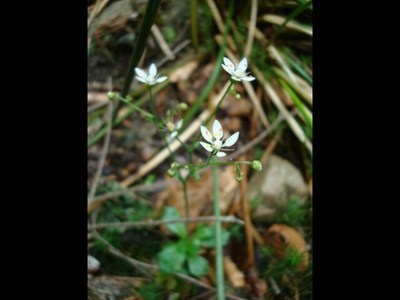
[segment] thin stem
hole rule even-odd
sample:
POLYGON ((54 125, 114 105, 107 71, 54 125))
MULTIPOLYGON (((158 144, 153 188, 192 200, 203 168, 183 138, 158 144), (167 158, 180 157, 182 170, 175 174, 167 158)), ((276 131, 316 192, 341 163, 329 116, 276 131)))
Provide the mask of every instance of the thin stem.
MULTIPOLYGON (((184 194, 185 210, 185 212, 186 218, 190 218, 189 211, 189 203, 187 189, 187 182, 185 178, 182 182, 184 194)), ((187 230, 188 236, 189 234, 189 223, 186 223, 187 230)))
POLYGON ((153 97, 152 90, 151 92, 151 88, 152 87, 148 86, 149 96, 150 107, 153 115, 155 116, 155 117, 158 125, 160 122, 160 118, 156 110, 155 101, 153 97))
MULTIPOLYGON (((205 124, 206 124, 213 118, 220 107, 222 103, 222 102, 226 96, 231 87, 232 87, 233 83, 232 80, 229 85, 225 91, 221 98, 217 104, 217 105, 214 111, 213 112, 207 119, 204 123, 205 124)), ((200 135, 200 131, 195 138, 194 140, 196 141, 199 140, 201 133, 200 135)), ((194 142, 191 147, 191 151, 189 151, 190 155, 193 151, 194 149, 194 142)), ((211 156, 210 155, 207 162, 210 160, 211 156)))
POLYGON ((214 111, 209 117, 206 122, 207 123, 214 117, 216 113, 219 109, 222 103, 222 102, 233 85, 233 82, 231 81, 228 87, 221 98, 217 104, 217 105, 214 111))
POLYGON ((138 111, 139 112, 140 112, 149 117, 154 118, 154 115, 149 113, 141 108, 137 105, 129 101, 128 100, 121 97, 119 97, 120 100, 125 103, 132 107, 133 109, 138 111))
MULTIPOLYGON (((216 268, 217 290, 217 300, 225 300, 224 291, 224 281, 223 258, 222 233, 221 222, 216 220, 215 224, 215 228, 216 244, 215 250, 216 256, 216 268)), ((214 203, 214 215, 217 219, 220 218, 221 214, 219 206, 219 188, 218 167, 213 165, 212 172, 213 185, 214 203)))
MULTIPOLYGON (((189 212, 189 204, 187 190, 187 181, 190 176, 190 174, 185 178, 182 177, 179 168, 178 171, 177 176, 180 182, 182 183, 184 194, 185 210, 186 218, 188 218, 190 217, 189 212)), ((173 160, 176 161, 174 153, 172 152, 170 148, 167 140, 165 138, 165 142, 168 149, 173 157, 173 160)), ((189 235, 189 223, 186 223, 187 231, 189 235)), ((182 145, 184 145, 182 141, 180 140, 178 141, 180 141, 182 145)), ((176 137, 177 139, 179 138, 177 137, 176 137)))

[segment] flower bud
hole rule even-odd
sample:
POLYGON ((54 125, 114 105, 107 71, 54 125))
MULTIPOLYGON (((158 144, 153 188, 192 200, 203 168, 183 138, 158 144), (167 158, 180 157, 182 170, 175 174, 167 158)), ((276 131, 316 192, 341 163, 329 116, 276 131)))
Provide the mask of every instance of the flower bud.
POLYGON ((170 167, 174 169, 178 167, 180 165, 176 162, 173 162, 170 167))
POLYGON ((188 109, 188 105, 185 103, 183 102, 179 104, 178 107, 179 110, 184 111, 188 109))
POLYGON ((167 128, 169 132, 170 132, 174 131, 175 127, 175 126, 172 122, 168 122, 166 125, 167 128))
POLYGON ((107 93, 107 95, 108 99, 112 101, 113 100, 115 100, 117 96, 114 92, 111 91, 107 93))
POLYGON ((175 177, 176 173, 176 169, 174 168, 169 168, 167 172, 168 176, 173 177, 175 177))
POLYGON ((262 164, 259 160, 255 160, 251 162, 251 166, 254 170, 259 171, 263 170, 262 169, 262 164))

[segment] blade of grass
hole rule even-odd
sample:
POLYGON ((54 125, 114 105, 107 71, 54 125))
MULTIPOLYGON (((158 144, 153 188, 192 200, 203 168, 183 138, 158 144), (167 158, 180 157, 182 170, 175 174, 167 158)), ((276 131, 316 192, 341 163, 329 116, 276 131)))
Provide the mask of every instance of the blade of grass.
POLYGON ((296 77, 298 84, 296 84, 279 68, 275 68, 275 67, 271 69, 274 71, 275 75, 276 74, 281 78, 291 85, 291 87, 305 99, 311 106, 312 104, 312 89, 304 80, 299 77, 296 77))
POLYGON ((280 79, 279 80, 279 81, 284 90, 288 93, 291 98, 296 105, 306 121, 307 124, 310 128, 312 131, 313 123, 312 118, 312 114, 308 109, 302 102, 298 97, 296 94, 284 80, 280 79))
POLYGON ((304 2, 297 7, 293 12, 288 15, 284 23, 281 24, 278 28, 276 32, 275 37, 278 36, 288 23, 289 22, 293 19, 299 15, 305 10, 311 6, 312 2, 313 1, 306 1, 308 2, 304 2))
POLYGON ((286 48, 285 50, 280 52, 281 54, 286 60, 289 64, 299 76, 300 76, 310 84, 312 85, 312 78, 302 66, 289 55, 288 54, 286 48))
POLYGON ((137 65, 139 61, 146 46, 146 42, 149 35, 161 0, 151 0, 153 1, 148 1, 144 17, 140 26, 139 34, 134 47, 129 63, 125 81, 121 94, 122 97, 125 98, 129 91, 130 86, 132 82, 134 74, 133 70, 137 65))
MULTIPOLYGON (((292 21, 287 22, 286 27, 306 34, 311 36, 313 35, 311 27, 292 20, 292 21)), ((259 19, 261 20, 278 25, 282 25, 285 21, 287 19, 283 17, 278 15, 270 14, 266 14, 259 19)))
POLYGON ((293 132, 300 141, 304 144, 312 155, 312 144, 307 138, 303 130, 294 117, 290 113, 284 105, 282 101, 276 92, 271 85, 265 78, 262 73, 257 67, 253 65, 252 68, 257 79, 261 84, 263 88, 274 104, 286 119, 286 120, 293 132))

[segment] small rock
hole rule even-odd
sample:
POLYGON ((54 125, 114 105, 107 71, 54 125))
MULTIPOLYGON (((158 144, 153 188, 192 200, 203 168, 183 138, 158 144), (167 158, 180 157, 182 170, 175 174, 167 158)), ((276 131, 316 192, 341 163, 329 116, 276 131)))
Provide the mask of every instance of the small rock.
POLYGON ((278 209, 286 207, 289 199, 294 196, 298 198, 302 204, 305 202, 309 195, 308 187, 299 170, 288 161, 275 155, 272 155, 268 161, 263 167, 261 172, 256 172, 249 182, 248 189, 248 197, 255 207, 252 211, 252 216, 255 221, 272 221, 275 214, 278 209))
POLYGON ((90 255, 88 255, 88 273, 89 273, 93 274, 98 272, 100 269, 100 263, 97 259, 90 255))

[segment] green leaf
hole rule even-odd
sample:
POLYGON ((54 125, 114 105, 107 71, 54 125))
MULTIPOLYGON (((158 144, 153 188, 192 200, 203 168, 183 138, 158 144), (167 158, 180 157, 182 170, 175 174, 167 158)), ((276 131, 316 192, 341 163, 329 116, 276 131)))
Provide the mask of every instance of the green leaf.
MULTIPOLYGON (((194 234, 194 238, 197 239, 201 240, 201 242, 202 246, 207 247, 215 247, 215 228, 213 227, 198 227, 198 228, 194 234)), ((226 230, 222 230, 222 244, 223 246, 227 244, 229 240, 230 236, 230 233, 226 230)))
MULTIPOLYGON (((172 223, 166 225, 169 230, 173 233, 177 234, 178 236, 182 238, 187 236, 187 232, 185 224, 181 223, 172 223)), ((181 218, 175 207, 169 206, 170 207, 165 207, 163 215, 162 220, 169 220, 177 219, 181 218)))
POLYGON ((182 239, 178 242, 178 246, 181 252, 185 253, 187 257, 192 257, 197 256, 200 250, 200 243, 198 243, 196 239, 191 239, 187 237, 182 239))
POLYGON ((165 247, 157 256, 158 264, 161 270, 167 273, 180 272, 184 271, 183 270, 183 264, 186 258, 186 257, 185 253, 181 252, 179 247, 175 244, 170 244, 165 247))
POLYGON ((188 265, 189 271, 192 275, 197 276, 203 276, 207 274, 208 274, 208 262, 204 257, 200 256, 195 256, 195 257, 188 259, 188 265))

